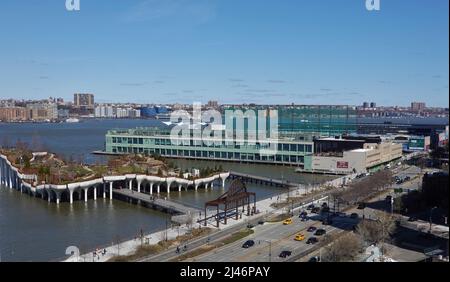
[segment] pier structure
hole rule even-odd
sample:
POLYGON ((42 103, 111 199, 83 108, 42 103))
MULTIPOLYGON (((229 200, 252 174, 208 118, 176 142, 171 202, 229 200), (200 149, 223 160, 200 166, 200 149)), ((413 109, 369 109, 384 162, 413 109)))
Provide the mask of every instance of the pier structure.
POLYGON ((273 178, 261 176, 242 173, 237 172, 233 171, 230 171, 230 178, 233 179, 238 179, 242 181, 242 182, 246 182, 260 184, 271 186, 281 187, 285 188, 294 187, 300 187, 303 185, 302 184, 291 182, 284 180, 273 178))
POLYGON ((83 200, 86 202, 90 199, 97 200, 98 197, 113 199, 114 191, 126 189, 130 191, 135 191, 139 193, 152 195, 157 194, 164 193, 168 194, 175 190, 179 192, 195 189, 196 191, 200 188, 208 189, 213 188, 215 183, 220 183, 222 189, 225 188, 225 181, 230 176, 230 172, 220 173, 209 177, 191 180, 175 177, 162 177, 147 175, 141 175, 131 174, 112 176, 106 176, 96 179, 57 185, 53 184, 37 184, 37 175, 26 175, 21 173, 4 155, 0 154, 0 184, 12 189, 17 190, 35 197, 39 197, 48 201, 60 204, 63 200, 72 204, 75 200, 83 200))

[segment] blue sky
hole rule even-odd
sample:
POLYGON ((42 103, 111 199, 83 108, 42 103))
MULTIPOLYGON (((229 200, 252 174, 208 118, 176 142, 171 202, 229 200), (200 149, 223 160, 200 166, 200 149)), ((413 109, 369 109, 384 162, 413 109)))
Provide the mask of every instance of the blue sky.
POLYGON ((81 12, 69 12, 65 10, 65 0, 1 0, 0 8, 0 98, 46 98, 50 96, 71 99, 75 92, 93 92, 98 102, 182 103, 205 102, 212 99, 225 103, 359 104, 365 101, 373 101, 383 105, 407 105, 414 100, 424 101, 433 106, 448 106, 449 48, 449 0, 381 0, 381 11, 371 13, 365 9, 365 0, 99 0, 81 0, 81 12))

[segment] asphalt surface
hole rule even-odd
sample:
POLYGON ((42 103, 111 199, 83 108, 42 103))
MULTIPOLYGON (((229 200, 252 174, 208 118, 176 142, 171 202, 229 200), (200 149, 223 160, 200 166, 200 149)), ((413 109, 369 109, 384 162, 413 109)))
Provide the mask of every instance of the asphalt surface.
MULTIPOLYGON (((262 215, 256 216, 249 221, 244 221, 233 226, 221 230, 217 230, 208 236, 197 239, 187 242, 179 248, 183 249, 185 244, 187 248, 187 253, 206 244, 219 241, 224 239, 233 233, 241 230, 246 227, 248 223, 250 223, 256 226, 259 220, 263 219, 272 214, 260 214, 262 215)), ((176 253, 176 246, 160 254, 151 256, 138 260, 140 262, 158 262, 169 261, 176 258, 178 256, 183 254, 183 252, 179 253, 181 254, 176 253)), ((306 198, 303 204, 308 204, 318 199, 322 198, 330 194, 330 191, 325 191, 317 195, 306 198)), ((302 205, 302 203, 294 203, 294 209, 302 205)))
MULTIPOLYGON (((371 200, 369 203, 381 203, 381 208, 368 208, 361 210, 353 208, 346 213, 345 217, 334 217, 332 225, 325 226, 321 223, 322 217, 313 214, 309 214, 311 219, 306 222, 302 222, 297 215, 293 218, 293 224, 289 225, 284 225, 281 223, 267 223, 262 226, 257 226, 254 228, 255 232, 253 235, 218 249, 209 252, 189 260, 191 261, 206 262, 281 262, 289 260, 289 258, 280 258, 279 255, 282 251, 292 251, 291 257, 300 257, 318 247, 316 244, 312 245, 306 244, 307 239, 314 235, 311 233, 307 232, 308 227, 313 226, 327 230, 327 234, 337 233, 352 229, 363 217, 375 217, 375 212, 380 209, 386 211, 390 211, 390 204, 385 201, 385 197, 393 192, 388 191, 377 198, 371 200), (254 240, 256 245, 247 249, 241 247, 246 240, 254 240), (295 235, 301 233, 305 235, 305 240, 300 242, 294 241, 295 235), (348 216, 353 213, 358 214, 358 218, 353 219, 348 216)), ((420 169, 416 167, 410 167, 404 170, 400 168, 395 169, 394 174, 402 178, 410 176, 413 180, 399 185, 395 185, 391 188, 402 188, 411 190, 420 188, 421 178, 413 179, 416 176, 420 173, 420 169)), ((316 236, 319 240, 323 240, 324 236, 316 236)))
MULTIPOLYGON (((290 258, 280 258, 279 255, 282 251, 291 251, 293 256, 306 252, 316 246, 306 244, 307 239, 313 236, 313 233, 307 232, 308 227, 313 226, 327 230, 327 234, 334 233, 345 230, 350 230, 356 222, 354 219, 346 218, 336 218, 332 226, 328 225, 326 226, 319 222, 321 216, 308 214, 313 218, 306 222, 302 222, 298 216, 293 217, 293 223, 289 225, 283 225, 283 223, 268 223, 254 228, 255 232, 253 235, 215 250, 191 259, 190 261, 203 262, 280 262, 288 260, 290 258), (255 246, 246 249, 241 246, 248 240, 255 240, 255 246), (296 234, 301 233, 305 235, 305 240, 299 242, 294 240, 296 234)), ((324 239, 325 235, 320 236, 315 236, 319 241, 324 239)))
MULTIPOLYGON (((390 203, 384 200, 387 195, 393 194, 393 190, 389 190, 382 195, 368 202, 376 206, 360 210, 353 208, 348 211, 346 215, 334 218, 332 225, 323 225, 321 221, 322 217, 315 214, 307 214, 311 218, 306 222, 302 222, 298 216, 298 211, 293 218, 293 223, 289 225, 284 225, 281 223, 266 223, 263 225, 257 225, 258 220, 264 217, 265 215, 252 219, 251 223, 255 225, 254 229, 255 233, 245 238, 206 253, 191 259, 188 261, 205 262, 278 262, 289 261, 293 258, 299 258, 317 248, 317 244, 311 245, 306 244, 307 239, 314 235, 307 231, 308 227, 313 226, 327 230, 327 234, 337 233, 352 229, 354 225, 358 223, 361 218, 365 217, 367 218, 374 217, 377 210, 390 211, 390 203), (247 249, 243 248, 242 246, 246 240, 255 240, 255 245, 247 249), (283 251, 292 251, 291 257, 285 258, 280 258, 279 255, 283 251), (301 233, 305 235, 305 240, 300 242, 294 240, 296 234, 301 233), (353 213, 359 214, 357 219, 348 217, 353 213)), ((216 232, 205 238, 205 237, 192 241, 187 244, 187 252, 210 243, 219 241, 236 232, 246 227, 247 221, 226 229, 216 232)), ((412 179, 420 173, 420 169, 416 167, 411 167, 404 169, 400 167, 393 168, 393 173, 401 178, 410 176, 412 180, 399 185, 393 185, 392 189, 397 188, 401 188, 413 190, 419 188, 421 183, 421 178, 412 179)), ((168 261, 178 256, 174 247, 166 252, 140 261, 168 261)), ((326 236, 315 236, 321 241, 326 236)), ((327 195, 330 193, 324 192, 321 196, 327 195)))

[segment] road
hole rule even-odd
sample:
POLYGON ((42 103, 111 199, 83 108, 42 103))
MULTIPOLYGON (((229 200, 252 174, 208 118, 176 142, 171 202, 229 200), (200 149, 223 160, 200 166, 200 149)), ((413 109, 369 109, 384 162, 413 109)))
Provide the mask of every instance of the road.
MULTIPOLYGON (((239 231, 246 227, 248 223, 253 223, 251 224, 256 225, 260 219, 270 216, 270 214, 261 214, 252 217, 250 221, 245 221, 236 224, 230 227, 216 231, 209 236, 204 237, 190 241, 185 244, 187 246, 188 252, 193 250, 206 244, 209 242, 214 242, 219 241, 238 231, 239 231)), ((139 260, 141 262, 159 262, 172 260, 179 255, 175 252, 177 247, 173 247, 168 250, 160 254, 146 257, 139 260)), ((330 191, 325 191, 314 196, 306 197, 304 203, 309 204, 315 200, 326 196, 330 194, 330 191)), ((294 204, 294 209, 302 205, 301 203, 294 204)))
MULTIPOLYGON (((344 218, 334 220, 333 226, 324 226, 319 221, 320 217, 316 215, 311 215, 312 219, 306 222, 302 222, 297 216, 293 217, 293 223, 290 225, 284 225, 281 223, 267 223, 254 228, 255 232, 253 235, 215 250, 191 259, 190 261, 203 262, 280 262, 285 261, 289 258, 280 258, 279 254, 283 251, 287 250, 292 252, 292 255, 296 255, 301 254, 309 250, 315 246, 306 244, 307 239, 314 234, 307 232, 308 227, 313 226, 325 229, 327 234, 339 232, 343 230, 350 230, 356 222, 352 219, 344 218), (242 248, 243 243, 250 239, 255 241, 255 245, 247 249, 242 248), (294 240, 295 234, 302 233, 306 237, 304 241, 298 242, 294 240)), ((316 236, 320 241, 325 236, 316 236)))
MULTIPOLYGON (((371 217, 375 217, 375 209, 367 208, 364 211, 353 208, 347 211, 347 216, 343 217, 334 217, 332 226, 323 226, 320 220, 323 219, 316 215, 311 215, 311 220, 307 222, 302 222, 297 216, 293 218, 293 224, 289 225, 284 225, 281 223, 267 223, 262 226, 258 226, 254 227, 255 233, 251 236, 194 258, 189 261, 206 262, 282 262, 290 259, 279 258, 279 254, 283 251, 287 250, 292 252, 292 256, 299 257, 316 247, 313 245, 307 245, 306 240, 313 235, 307 232, 308 227, 312 226, 325 229, 328 234, 341 232, 345 230, 351 230, 363 215, 371 217), (255 241, 256 245, 248 249, 242 248, 243 243, 250 239, 255 241), (303 233, 306 237, 304 241, 298 242, 294 240, 295 235, 299 233, 303 233), (357 212, 359 219, 351 219, 348 215, 357 212)), ((420 169, 414 167, 410 167, 405 170, 398 170, 395 174, 401 177, 409 176, 413 178, 420 173, 420 169)), ((405 189, 417 189, 420 187, 421 177, 398 186, 405 189)), ((384 203, 384 197, 392 192, 388 191, 379 198, 370 199, 369 203, 380 202, 384 203)), ((389 210, 389 203, 385 209, 389 210)), ((318 237, 320 241, 323 238, 318 237)), ((398 188, 397 186, 392 188, 398 188)))
MULTIPOLYGON (((299 257, 317 247, 316 245, 307 245, 306 240, 313 235, 305 231, 309 226, 313 226, 325 229, 328 234, 341 232, 345 230, 351 230, 358 221, 358 219, 350 219, 348 215, 352 213, 358 213, 360 218, 362 218, 362 213, 367 212, 366 216, 375 212, 375 210, 367 209, 364 211, 353 208, 347 212, 347 216, 335 218, 332 226, 323 226, 318 215, 310 215, 312 219, 307 222, 302 222, 297 216, 293 217, 293 224, 289 225, 284 225, 281 223, 268 223, 254 227, 255 233, 251 236, 198 256, 189 261, 212 262, 269 262, 267 261, 280 262, 285 261, 290 259, 282 259, 278 257, 282 251, 287 250, 292 252, 293 257, 299 257), (242 246, 245 241, 251 239, 256 242, 255 246, 248 249, 243 249, 242 246), (299 242, 295 241, 294 238, 297 233, 303 233, 306 237, 305 241, 299 242)), ((246 227, 247 223, 241 223, 231 227, 214 233, 209 236, 198 239, 188 243, 188 252, 206 244, 216 242, 221 240, 233 233, 246 227)), ((175 247, 164 253, 143 259, 142 261, 167 261, 177 257, 175 247)), ((393 172, 401 177, 409 175, 412 178, 420 173, 420 169, 413 167, 406 168, 408 169, 395 168, 393 172)), ((419 180, 413 180, 413 181, 402 184, 402 188, 409 189, 419 188, 419 180)), ((392 192, 388 191, 378 199, 372 199, 371 203, 379 201, 392 192)), ((258 218, 255 218, 251 221, 254 225, 262 215, 258 218)), ((322 196, 331 193, 325 191, 322 196)), ((317 237, 321 240, 324 238, 317 237)))

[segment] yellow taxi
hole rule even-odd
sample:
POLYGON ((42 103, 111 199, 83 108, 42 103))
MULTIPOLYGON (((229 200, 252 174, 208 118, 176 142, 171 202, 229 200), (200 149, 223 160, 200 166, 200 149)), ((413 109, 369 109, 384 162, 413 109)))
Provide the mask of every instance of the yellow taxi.
POLYGON ((305 240, 305 235, 301 233, 300 233, 296 235, 294 239, 296 241, 301 241, 305 240))
POLYGON ((288 218, 290 219, 287 219, 283 221, 283 225, 289 225, 293 223, 292 218, 288 218))

